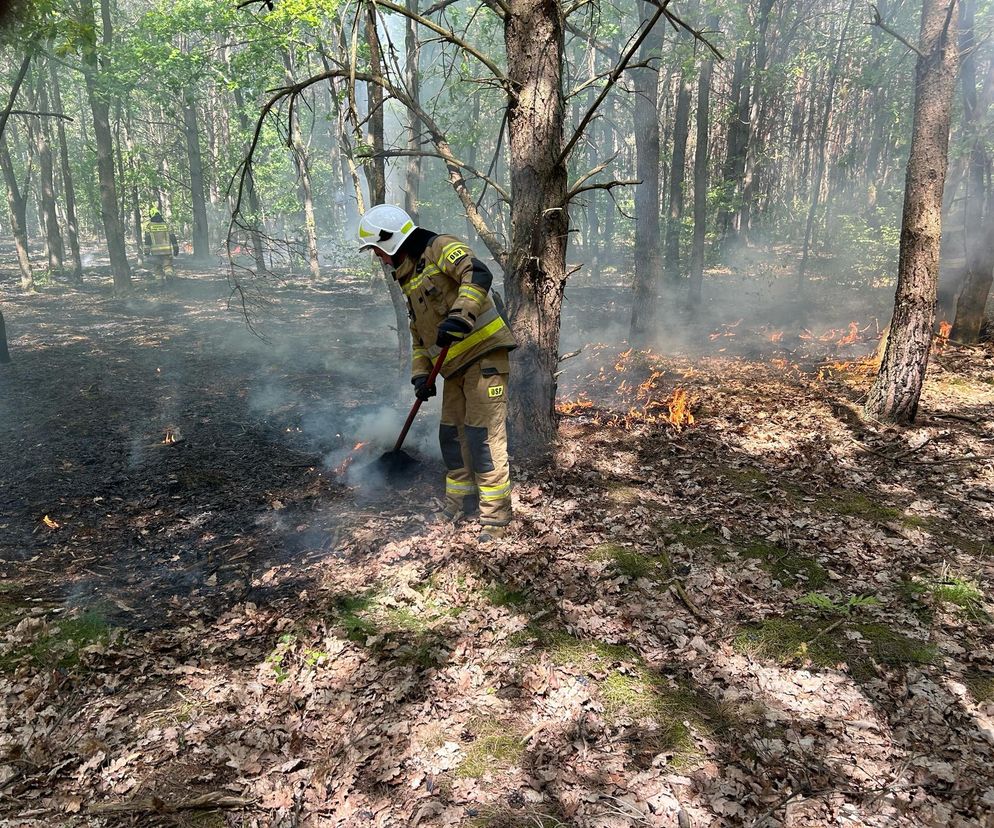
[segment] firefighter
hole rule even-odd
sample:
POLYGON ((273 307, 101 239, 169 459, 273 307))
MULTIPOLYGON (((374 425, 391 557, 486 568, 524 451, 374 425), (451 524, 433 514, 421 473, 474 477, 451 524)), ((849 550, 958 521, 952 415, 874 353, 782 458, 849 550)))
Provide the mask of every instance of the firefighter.
POLYGON ((492 273, 464 242, 451 235, 439 234, 418 226, 404 210, 388 203, 374 206, 361 217, 358 233, 360 249, 371 249, 390 270, 407 298, 412 339, 412 382, 418 399, 425 400, 437 393, 427 382, 433 363, 444 347, 449 348, 440 372, 444 380, 439 440, 446 469, 446 518, 452 520, 479 512, 482 542, 501 536, 512 519, 511 490, 506 432, 509 356, 516 343, 504 318, 499 295, 491 291, 492 273))
POLYGON ((148 220, 144 229, 144 253, 149 260, 156 275, 160 276, 164 284, 171 284, 175 278, 175 273, 173 265, 173 256, 178 255, 179 250, 177 238, 163 219, 160 209, 156 206, 148 208, 148 220))

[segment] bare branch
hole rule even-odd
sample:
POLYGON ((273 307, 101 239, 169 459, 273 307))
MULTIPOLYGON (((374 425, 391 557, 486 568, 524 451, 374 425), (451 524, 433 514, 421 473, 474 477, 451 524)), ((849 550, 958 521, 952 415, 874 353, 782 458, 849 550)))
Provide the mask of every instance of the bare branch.
POLYGON ((616 187, 623 186, 632 186, 640 184, 641 180, 610 180, 612 181, 591 184, 579 187, 575 187, 568 192, 566 199, 569 201, 584 192, 601 189, 610 191, 616 187))
POLYGON ((505 203, 510 203, 510 196, 503 187, 486 174, 454 157, 447 157, 441 153, 422 150, 395 149, 397 150, 385 150, 379 153, 360 153, 359 158, 392 157, 429 157, 440 158, 450 164, 454 164, 478 178, 494 189, 505 203))
POLYGON ((12 109, 8 111, 10 115, 17 115, 43 117, 52 117, 72 122, 73 118, 62 113, 42 111, 35 111, 15 109, 12 109))
POLYGON ((471 55, 488 68, 505 89, 509 89, 509 82, 499 68, 488 58, 470 44, 451 31, 421 15, 408 10, 404 7, 387 0, 375 0, 375 5, 381 6, 404 16, 437 33, 445 40, 452 43, 471 55))
POLYGON ((609 159, 590 170, 586 173, 579 177, 572 187, 571 190, 581 187, 585 183, 608 167, 617 157, 619 153, 617 152, 609 158, 609 159))
POLYGON ((0 136, 2 136, 8 119, 12 111, 21 86, 28 69, 33 56, 33 42, 27 50, 22 60, 22 62, 9 94, 8 104, 4 111, 0 114, 0 136))
POLYGON ((601 104, 626 68, 629 62, 664 12, 670 0, 662 0, 662 4, 656 11, 652 18, 642 27, 642 31, 633 41, 629 48, 609 75, 605 85, 598 96, 584 115, 576 129, 561 151, 557 163, 564 163, 574 147, 581 137, 587 125, 601 104))
POLYGON ((884 22, 880 13, 876 5, 872 5, 873 20, 869 21, 867 25, 876 26, 893 37, 921 58, 926 58, 926 55, 916 46, 911 43, 903 36, 884 22))

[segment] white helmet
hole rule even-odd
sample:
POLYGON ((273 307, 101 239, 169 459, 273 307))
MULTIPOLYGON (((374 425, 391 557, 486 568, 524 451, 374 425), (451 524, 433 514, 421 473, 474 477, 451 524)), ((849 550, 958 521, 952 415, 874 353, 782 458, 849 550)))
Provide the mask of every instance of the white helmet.
POLYGON ((391 256, 395 254, 405 240, 417 227, 412 218, 400 207, 389 204, 381 204, 373 207, 364 213, 359 223, 358 234, 361 251, 370 247, 376 247, 391 256))

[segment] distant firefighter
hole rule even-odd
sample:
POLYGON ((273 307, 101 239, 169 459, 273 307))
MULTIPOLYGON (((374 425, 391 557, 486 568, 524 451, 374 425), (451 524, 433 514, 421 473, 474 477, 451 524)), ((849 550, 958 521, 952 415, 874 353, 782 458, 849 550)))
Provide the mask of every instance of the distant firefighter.
POLYGON ((178 241, 175 235, 164 220, 158 207, 154 206, 148 209, 148 220, 144 229, 144 252, 150 263, 155 274, 161 278, 164 284, 172 283, 175 277, 173 258, 179 251, 178 241))

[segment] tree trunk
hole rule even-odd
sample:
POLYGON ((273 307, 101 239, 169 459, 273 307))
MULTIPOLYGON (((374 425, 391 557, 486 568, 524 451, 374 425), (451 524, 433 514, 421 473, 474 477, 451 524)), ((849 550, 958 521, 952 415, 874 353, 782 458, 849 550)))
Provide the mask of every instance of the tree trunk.
MULTIPOLYGON (((661 54, 663 38, 661 25, 656 25, 641 44, 639 59, 645 66, 632 70, 634 91, 634 113, 637 183, 635 190, 635 233, 634 290, 630 329, 630 341, 637 345, 644 345, 650 340, 655 326, 662 263, 660 245, 660 169, 659 78, 658 64, 661 54)), ((647 25, 646 4, 642 2, 643 17, 642 26, 647 25)))
POLYGON ((210 244, 205 192, 204 177, 199 130, 196 95, 194 89, 187 89, 183 104, 184 130, 189 164, 193 221, 192 241, 194 259, 205 261, 210 259, 210 244))
MULTIPOLYGON (((63 119, 56 119, 56 124, 58 139, 62 188, 65 204, 66 227, 73 267, 72 280, 77 284, 82 284, 82 268, 79 241, 79 234, 77 222, 75 192, 69 159, 68 146, 63 119)), ((50 60, 49 65, 53 104, 57 112, 63 112, 60 86, 55 63, 50 60)))
POLYGON ((901 423, 914 422, 927 367, 934 324, 941 230, 942 198, 946 173, 952 100, 959 59, 957 32, 959 5, 957 0, 923 0, 919 49, 916 71, 914 117, 910 154, 907 168, 895 307, 883 361, 866 403, 866 414, 880 420, 901 423))
MULTIPOLYGON (((405 81, 408 93, 415 104, 420 106, 419 46, 416 22, 408 17, 405 23, 405 46, 406 50, 405 71, 405 81)), ((418 222, 419 196, 422 158, 413 154, 407 161, 405 173, 405 210, 418 222)), ((420 151, 422 124, 417 114, 408 108, 408 126, 409 130, 408 149, 415 153, 420 151)), ((406 0, 406 9, 415 15, 418 11, 418 0, 406 0)))
MULTIPOLYGON (((249 216, 242 216, 243 223, 248 227, 257 276, 265 273, 267 269, 265 259, 265 250, 259 227, 262 214, 251 168, 246 170, 245 187, 249 205, 249 216)), ((243 135, 251 134, 240 87, 236 87, 232 92, 240 126, 243 135)))
MULTIPOLYGON (((386 186, 384 148, 384 96, 382 87, 370 82, 367 87, 369 141, 374 155, 365 168, 372 206, 386 202, 386 186)), ((397 336, 398 370, 401 377, 409 376, 411 361, 411 341, 406 299, 394 278, 384 275, 395 316, 397 336)), ((370 47, 370 67, 373 76, 380 76, 383 72, 381 46, 377 28, 377 17, 374 3, 368 3, 366 11, 366 29, 367 41, 370 47)))
MULTIPOLYGON (((122 291, 128 290, 131 284, 130 273, 123 230, 120 219, 114 167, 114 145, 109 116, 109 106, 105 91, 100 88, 99 77, 106 68, 106 57, 98 61, 95 18, 93 0, 80 0, 81 21, 86 38, 83 48, 83 71, 93 119, 93 130, 96 143, 101 215, 110 258, 115 290, 122 291)), ((101 8, 103 29, 102 41, 104 48, 109 47, 112 40, 112 33, 108 0, 101 0, 101 8)))
MULTIPOLYGON (((319 257, 308 150, 301 133, 296 106, 300 103, 299 98, 294 104, 290 114, 291 141, 294 161, 298 177, 299 193, 304 209, 304 221, 309 265, 311 278, 315 280, 320 279, 319 257)), ((283 50, 283 58, 287 83, 291 85, 294 81, 293 72, 293 58, 289 50, 283 50)))
POLYGON ((2 310, 0 310, 0 364, 7 364, 11 362, 8 346, 7 337, 6 326, 2 310))
MULTIPOLYGON (((710 127, 709 119, 711 82, 714 64, 713 60, 707 60, 701 69, 698 84, 696 119, 696 140, 694 164, 694 221, 693 240, 689 271, 689 288, 687 301, 688 309, 693 317, 698 315, 701 299, 705 252, 707 213, 708 175, 708 146, 710 127)), ((711 17, 708 23, 709 29, 716 30, 718 25, 718 17, 711 17)))
POLYGON ((717 219, 717 226, 722 249, 733 240, 737 231, 734 219, 738 215, 741 196, 739 188, 743 176, 748 142, 750 106, 750 86, 748 80, 750 57, 750 47, 744 46, 737 49, 732 82, 731 97, 735 104, 730 116, 725 161, 723 171, 723 187, 722 200, 717 219))
POLYGON ((674 120, 674 131, 672 161, 670 171, 668 209, 665 243, 664 270, 667 282, 674 284, 680 280, 680 241, 684 207, 684 186, 686 159, 686 152, 689 136, 690 110, 692 87, 685 71, 681 75, 674 120))
POLYGON ((7 135, 0 135, 0 167, 7 189, 7 200, 11 224, 11 231, 14 237, 15 247, 21 278, 21 288, 27 291, 34 290, 34 279, 30 261, 27 228, 27 202, 29 186, 26 181, 22 193, 8 148, 7 135))
POLYGON ((806 273, 812 236, 822 188, 825 170, 828 133, 837 82, 844 49, 856 0, 851 0, 841 32, 832 68, 830 72, 828 88, 825 99, 817 146, 817 155, 815 172, 811 190, 811 201, 806 222, 801 261, 798 270, 798 285, 802 290, 806 283, 806 273))
MULTIPOLYGON (((63 269, 64 249, 56 211, 53 158, 49 135, 49 128, 44 118, 34 118, 29 131, 39 164, 40 202, 48 255, 48 269, 52 272, 59 272, 63 269)), ((38 112, 48 112, 47 84, 44 75, 39 72, 35 106, 38 112)))
POLYGON ((564 23, 561 5, 553 0, 510 0, 505 18, 505 41, 509 78, 516 96, 508 102, 508 121, 511 192, 511 232, 505 280, 511 322, 519 347, 514 353, 514 392, 510 399, 511 435, 520 457, 535 460, 546 457, 552 450, 556 433, 555 405, 561 306, 566 277, 565 258, 569 220, 566 207, 567 169, 562 155, 565 102, 562 89, 564 23))
MULTIPOLYGON (((966 265, 962 286, 957 300, 955 317, 951 335, 957 341, 972 344, 979 340, 986 307, 991 288, 994 268, 994 196, 985 188, 985 179, 991 163, 986 144, 987 134, 982 125, 990 104, 990 96, 985 94, 983 104, 978 99, 974 25, 977 0, 968 0, 962 4, 963 25, 962 52, 963 131, 972 141, 963 214, 970 219, 964 222, 966 265)), ((994 61, 989 66, 987 84, 994 87, 994 61)))

